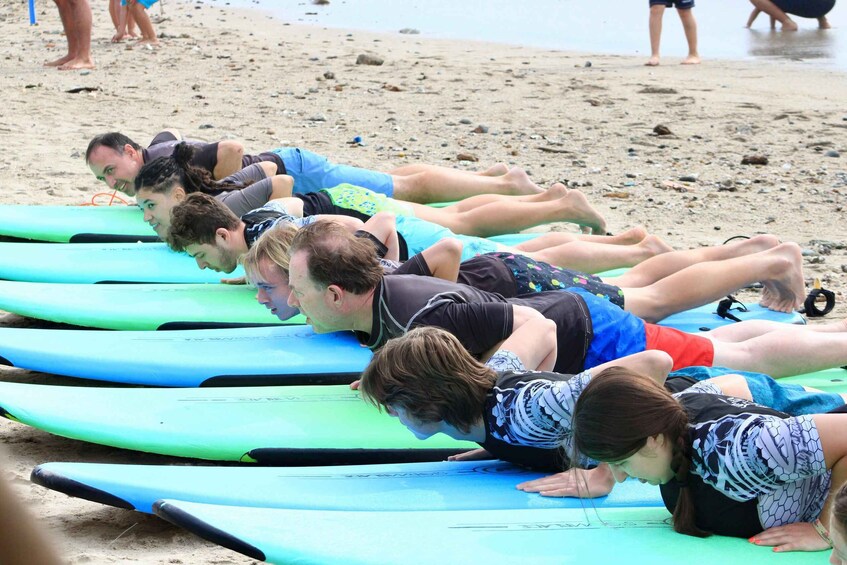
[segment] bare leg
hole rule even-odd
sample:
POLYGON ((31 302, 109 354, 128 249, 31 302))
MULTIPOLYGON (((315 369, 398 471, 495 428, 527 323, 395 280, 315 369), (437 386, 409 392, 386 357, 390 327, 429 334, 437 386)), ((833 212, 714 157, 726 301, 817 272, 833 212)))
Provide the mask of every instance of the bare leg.
MULTIPOLYGON (((615 245, 633 245, 643 241, 647 236, 646 230, 640 225, 613 236, 601 236, 586 234, 575 234, 564 232, 549 232, 515 246, 516 249, 523 253, 533 252, 575 241, 585 241, 615 245)), ((673 251, 669 246, 661 252, 673 251)))
MULTIPOLYGON (((570 190, 560 198, 548 202, 504 201, 507 197, 502 195, 499 201, 491 202, 460 213, 449 213, 441 209, 418 206, 415 211, 417 217, 449 228, 456 233, 485 237, 492 235, 515 232, 542 224, 553 222, 570 222, 589 227, 594 234, 605 234, 605 220, 587 201, 583 193, 577 190, 570 190)), ((563 185, 558 185, 560 189, 564 189, 563 185)))
POLYGON ((775 378, 807 373, 840 366, 847 364, 847 332, 816 332, 809 326, 789 326, 784 330, 771 332, 739 342, 715 341, 714 364, 738 369, 765 373, 775 378))
POLYGON ((827 16, 823 16, 819 18, 818 17, 819 29, 831 29, 831 25, 826 17, 827 16))
POLYGON ((611 245, 586 241, 576 241, 533 252, 528 252, 517 247, 510 249, 514 252, 519 252, 536 260, 588 273, 594 273, 612 269, 633 266, 659 253, 665 252, 665 246, 663 242, 654 236, 648 236, 636 245, 611 245))
POLYGON ((68 70, 91 69, 95 67, 90 53, 91 43, 92 15, 88 0, 67 0, 68 19, 63 18, 63 25, 69 24, 70 28, 66 27, 65 31, 68 39, 70 59, 58 65, 58 70, 68 70))
POLYGON ((649 66, 658 66, 660 59, 660 43, 662 28, 662 21, 665 8, 663 4, 650 6, 649 28, 651 48, 651 56, 646 65, 649 66))
POLYGON ((458 200, 480 194, 511 194, 515 195, 536 194, 542 191, 521 169, 514 169, 505 175, 497 176, 476 175, 450 168, 428 165, 420 165, 420 172, 408 175, 394 176, 394 197, 400 200, 422 203, 458 200))
POLYGON ((133 0, 128 0, 128 10, 132 14, 141 31, 142 37, 138 44, 158 45, 158 41, 157 36, 152 23, 143 5, 133 0))
POLYGON ((724 245, 665 253, 643 262, 628 272, 618 277, 604 279, 604 282, 621 287, 634 288, 647 286, 695 264, 703 262, 724 260, 760 252, 777 246, 780 241, 773 235, 759 235, 747 240, 735 241, 724 245))
MULTIPOLYGON (((456 214, 470 211, 489 204, 501 202, 509 203, 526 202, 547 202, 561 198, 567 194, 568 190, 558 183, 543 192, 527 195, 483 194, 472 196, 438 209, 437 217, 444 213, 456 214)), ((430 217, 424 217, 434 208, 415 202, 409 202, 417 217, 433 221, 430 217)), ((517 168, 512 170, 523 172, 517 168)))
POLYGON ((701 62, 698 51, 697 30, 696 21, 692 13, 692 9, 677 9, 678 14, 682 23, 689 49, 688 55, 681 63, 686 65, 697 64, 701 62))
MULTIPOLYGON (((423 164, 413 164, 402 166, 389 171, 388 174, 395 176, 406 176, 426 171, 431 166, 423 164)), ((459 171, 468 174, 482 176, 502 176, 509 172, 509 167, 503 163, 498 163, 484 170, 475 172, 467 171, 459 171)))
POLYGON ((733 342, 743 341, 775 331, 799 331, 804 332, 808 331, 820 333, 838 333, 847 332, 847 320, 822 324, 798 325, 762 320, 749 320, 727 325, 709 331, 706 335, 714 341, 733 342))
POLYGON ((65 56, 53 61, 45 62, 43 66, 59 66, 71 60, 76 50, 76 44, 75 46, 76 36, 72 32, 74 25, 72 14, 72 6, 70 0, 54 0, 59 12, 61 21, 68 43, 68 52, 65 56))
POLYGON ((636 315, 654 323, 672 314, 712 302, 741 287, 759 281, 774 288, 779 297, 768 306, 773 310, 791 312, 801 304, 805 294, 801 249, 794 243, 785 243, 767 251, 720 261, 712 261, 696 264, 667 277, 647 287, 623 289, 626 309, 636 315))
POLYGON ((796 31, 798 28, 797 24, 784 12, 770 0, 750 0, 753 5, 758 9, 764 12, 774 19, 780 22, 784 31, 796 31))

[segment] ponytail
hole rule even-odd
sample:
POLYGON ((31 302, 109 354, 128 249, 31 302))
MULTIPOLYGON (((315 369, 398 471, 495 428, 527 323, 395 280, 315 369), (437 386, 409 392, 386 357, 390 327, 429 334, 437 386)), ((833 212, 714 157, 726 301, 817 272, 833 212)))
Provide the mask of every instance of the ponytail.
POLYGON ((223 190, 235 190, 244 188, 245 184, 222 183, 215 181, 209 171, 191 164, 195 153, 194 147, 185 142, 180 142, 174 148, 171 157, 160 157, 142 166, 135 180, 135 188, 137 193, 142 188, 157 193, 169 192, 176 185, 181 186, 187 194, 198 192, 209 194, 216 194, 223 190))

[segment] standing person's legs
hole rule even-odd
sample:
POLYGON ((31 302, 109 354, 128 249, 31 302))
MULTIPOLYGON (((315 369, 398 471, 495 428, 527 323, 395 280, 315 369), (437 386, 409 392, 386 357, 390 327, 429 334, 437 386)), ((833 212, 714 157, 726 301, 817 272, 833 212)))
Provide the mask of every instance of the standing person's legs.
POLYGON ((660 44, 662 28, 662 20, 666 6, 664 2, 653 4, 651 2, 650 9, 649 26, 651 50, 651 56, 646 65, 649 66, 655 66, 659 65, 660 55, 660 44))
POLYGON ((127 0, 127 6, 128 10, 133 16, 141 32, 142 38, 138 43, 154 45, 158 44, 157 36, 152 23, 150 19, 145 6, 137 0, 127 0))
POLYGON ((50 66, 56 66, 61 70, 74 70, 95 68, 90 52, 92 20, 91 8, 87 0, 55 0, 58 7, 68 42, 68 55, 56 61, 47 64, 50 66))
POLYGON ((75 42, 76 38, 74 33, 72 33, 74 26, 72 14, 71 0, 54 0, 57 7, 68 44, 68 51, 66 55, 54 61, 45 62, 43 66, 59 66, 73 59, 73 54, 76 50, 75 42))
POLYGON ((692 12, 693 4, 691 1, 691 7, 677 7, 677 11, 681 21, 688 45, 689 51, 688 55, 682 62, 682 64, 698 64, 701 62, 698 51, 697 28, 697 24, 692 12))

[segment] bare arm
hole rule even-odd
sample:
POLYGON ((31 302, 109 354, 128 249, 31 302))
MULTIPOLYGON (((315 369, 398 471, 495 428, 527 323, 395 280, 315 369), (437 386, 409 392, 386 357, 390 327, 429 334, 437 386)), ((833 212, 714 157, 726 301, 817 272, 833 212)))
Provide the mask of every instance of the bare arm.
POLYGON ((394 214, 390 212, 379 212, 364 223, 363 229, 372 235, 386 246, 387 250, 384 258, 393 261, 399 261, 400 255, 400 251, 399 240, 396 229, 396 218, 394 214))
POLYGON ((421 252, 422 256, 429 268, 432 276, 453 282, 457 282, 460 267, 463 245, 460 240, 452 238, 445 238, 421 252))
MULTIPOLYGON (((222 179, 233 174, 242 168, 242 158, 244 154, 244 148, 242 144, 235 140, 223 140, 218 143, 216 164, 213 173, 215 179, 222 179)), ((277 172, 277 166, 273 163, 269 163, 272 167, 269 169, 264 167, 267 176, 274 176, 277 172)))
POLYGON ((591 376, 595 376, 605 369, 614 366, 621 366, 644 375, 648 376, 653 379, 659 384, 663 384, 672 368, 673 362, 670 356, 666 352, 655 350, 647 350, 618 359, 599 365, 590 369, 591 376))
POLYGON ((557 327, 554 321, 541 317, 533 317, 528 319, 515 329, 509 337, 501 344, 500 349, 505 349, 515 354, 528 370, 551 371, 555 365, 557 354, 557 327))
MULTIPOLYGON (((294 183, 293 177, 286 175, 273 175, 271 178, 272 187, 271 200, 291 197, 294 183)), ((272 163, 269 164, 275 169, 277 167, 272 163)), ((302 203, 300 207, 302 213, 302 203)), ((262 164, 264 169, 264 161, 262 164)))

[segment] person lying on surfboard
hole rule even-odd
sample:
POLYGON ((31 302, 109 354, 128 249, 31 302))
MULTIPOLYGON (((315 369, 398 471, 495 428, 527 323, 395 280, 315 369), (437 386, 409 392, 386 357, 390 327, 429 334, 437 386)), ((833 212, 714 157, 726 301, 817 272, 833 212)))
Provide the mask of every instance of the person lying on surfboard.
MULTIPOLYGON (((294 177, 276 174, 273 163, 264 162, 251 165, 222 181, 214 181, 205 171, 189 164, 193 148, 186 143, 176 145, 173 157, 161 157, 143 166, 135 179, 137 202, 145 212, 144 219, 153 226, 166 226, 170 208, 183 200, 187 193, 208 193, 222 201, 239 216, 272 200, 279 211, 299 218, 327 214, 345 215, 365 220, 379 211, 390 211, 413 225, 415 219, 425 220, 465 235, 488 236, 514 232, 549 222, 572 222, 582 225, 595 225, 596 214, 581 192, 556 184, 547 191, 531 196, 480 195, 440 208, 409 202, 401 202, 361 187, 345 184, 298 195, 294 177), (155 209, 150 209, 151 193, 156 195, 155 209)), ((598 235, 584 235, 580 239, 605 243, 629 242, 637 235, 644 239, 645 235, 629 233, 616 238, 598 235)), ((575 240, 577 236, 567 234, 551 234, 546 245, 575 240)), ((657 252, 668 248, 656 237, 647 240, 657 252)), ((164 239, 168 233, 159 228, 158 234, 164 239)))
MULTIPOLYGON (((601 459, 609 464, 574 453, 578 409, 586 390, 608 373, 649 380, 657 389, 663 386, 668 396, 673 392, 684 403, 709 406, 731 397, 724 405, 743 408, 757 404, 771 408, 766 413, 800 416, 844 409, 844 395, 822 392, 795 385, 781 385, 766 375, 719 368, 693 367, 668 374, 673 360, 661 351, 645 351, 570 376, 548 371, 556 352, 555 340, 549 338, 549 320, 533 320, 519 327, 485 365, 473 358, 452 335, 438 328, 422 327, 390 341, 376 353, 363 374, 359 388, 365 400, 395 416, 421 440, 440 432, 454 438, 477 442, 484 448, 454 459, 498 458, 544 469, 556 468, 566 470, 551 476, 518 485, 519 489, 548 496, 598 497, 609 493, 616 481, 625 477, 617 466, 619 459, 601 459)), ((717 521, 728 529, 716 533, 749 537, 780 522, 747 520, 734 521, 722 510, 717 521)), ((661 417, 636 395, 620 394, 620 401, 627 404, 627 411, 661 417)), ((621 411, 617 405, 598 412, 588 425, 621 411)), ((784 538, 773 536, 756 536, 764 545, 784 544, 784 538)))
MULTIPOLYGON (((134 195, 135 179, 142 166, 159 157, 170 157, 177 143, 184 141, 196 149, 192 164, 207 171, 215 179, 223 179, 254 163, 269 163, 274 165, 274 173, 286 174, 294 178, 295 192, 305 193, 348 183, 408 202, 428 203, 459 200, 478 195, 543 195, 544 190, 536 185, 522 169, 499 164, 480 172, 470 172, 451 168, 422 164, 405 165, 385 173, 331 162, 325 157, 300 148, 283 147, 255 155, 244 154, 244 145, 234 140, 206 143, 194 140, 183 140, 179 131, 168 129, 157 134, 149 146, 144 148, 119 132, 102 133, 91 140, 85 154, 86 163, 97 179, 130 196, 134 195)), ((587 229, 599 234, 605 234, 605 220, 585 202, 579 202, 584 224, 587 229)))
MULTIPOLYGON (((802 292, 801 256, 794 244, 780 244, 774 236, 761 235, 751 239, 710 248, 665 253, 645 261, 619 277, 599 277, 553 266, 521 253, 516 249, 482 254, 462 262, 462 242, 452 238, 437 240, 402 266, 390 265, 387 272, 401 274, 437 275, 448 280, 457 281, 507 297, 549 290, 582 287, 647 320, 658 321, 674 313, 710 302, 753 282, 762 281, 767 291, 765 305, 773 310, 792 311, 797 305, 796 292, 802 292), (790 286, 799 283, 799 290, 790 286)), ((239 259, 264 231, 287 218, 271 209, 254 211, 239 219, 208 196, 197 194, 190 197, 172 210, 172 225, 168 242, 173 249, 186 252, 194 257, 199 267, 230 272, 236 267, 239 259)), ((377 245, 389 244, 381 254, 390 253, 389 259, 396 259, 401 253, 393 215, 379 212, 365 224, 364 232, 375 236, 377 245)), ((288 218, 295 223, 302 226, 300 219, 288 218)), ((599 244, 589 244, 590 249, 600 248, 599 244)))

